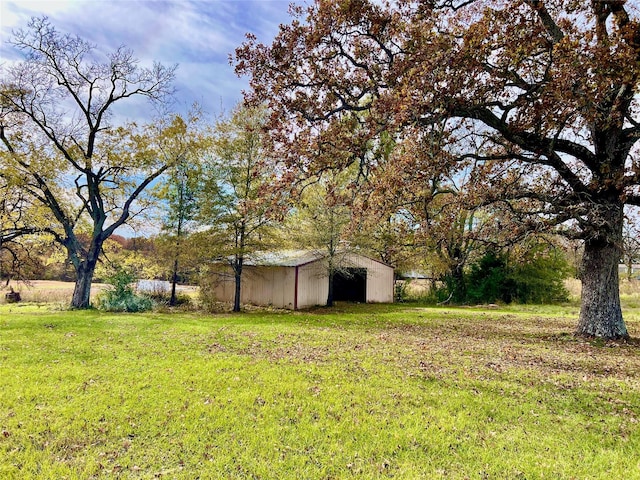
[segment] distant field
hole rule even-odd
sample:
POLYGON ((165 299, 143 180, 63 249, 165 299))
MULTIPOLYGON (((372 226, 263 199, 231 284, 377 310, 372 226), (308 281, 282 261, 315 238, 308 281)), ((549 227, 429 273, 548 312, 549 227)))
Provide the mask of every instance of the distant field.
MULTIPOLYGON (((12 283, 13 288, 21 293, 22 300, 26 302, 43 303, 55 303, 63 305, 70 303, 74 288, 74 282, 49 281, 41 280, 35 280, 24 283, 12 283)), ((93 301, 100 291, 108 287, 105 283, 93 283, 91 295, 93 301)), ((186 293, 190 295, 195 295, 197 288, 190 286, 178 286, 178 290, 186 293)), ((4 303, 4 294, 6 290, 0 290, 0 303, 4 303)))
MULTIPOLYGON (((40 304, 0 305, 0 479, 380 479, 640 479, 640 347, 634 342, 627 344, 582 341, 570 335, 576 322, 577 307, 425 308, 417 304, 341 306, 307 312, 224 314, 108 314, 95 311, 53 311, 40 304)), ((625 312, 631 336, 640 337, 638 311, 628 307, 625 312)))
MULTIPOLYGON (((21 292, 22 299, 27 302, 44 303, 56 303, 62 306, 70 302, 74 286, 73 282, 68 282, 36 280, 25 283, 12 283, 13 288, 21 292)), ((621 298, 623 308, 640 309, 640 281, 636 280, 630 282, 623 279, 620 286, 621 298)), ((569 292, 570 303, 577 306, 579 302, 581 288, 579 280, 569 279, 565 283, 569 292)), ((423 281, 416 281, 411 284, 410 292, 419 297, 425 295, 430 283, 423 281)), ((197 297, 198 288, 194 286, 188 286, 178 285, 178 291, 185 293, 193 298, 197 297)), ((100 283, 95 283, 92 287, 92 300, 108 285, 100 283)), ((4 303, 4 290, 0 290, 0 304, 4 303)))
MULTIPOLYGON (((13 282, 11 285, 15 290, 20 292, 23 302, 68 304, 71 300, 71 298, 74 288, 74 282, 69 282, 38 280, 17 283, 13 282)), ((92 299, 101 291, 107 286, 104 284, 92 284, 92 299)), ((4 293, 1 294, 0 302, 4 303, 4 293)), ((5 292, 5 289, 0 292, 5 292)))

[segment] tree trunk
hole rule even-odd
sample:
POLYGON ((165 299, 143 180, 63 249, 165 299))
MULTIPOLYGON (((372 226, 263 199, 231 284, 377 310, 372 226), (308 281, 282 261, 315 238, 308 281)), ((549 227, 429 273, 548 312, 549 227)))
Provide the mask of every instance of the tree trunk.
POLYGON ((334 283, 335 271, 331 268, 329 272, 328 286, 328 290, 326 306, 328 307, 332 307, 334 303, 334 283))
POLYGON ((629 337, 621 310, 619 291, 619 277, 618 266, 621 252, 620 248, 622 237, 622 206, 613 210, 607 222, 615 233, 609 236, 603 235, 594 239, 589 239, 585 243, 581 269, 582 290, 580 315, 576 335, 588 337, 598 337, 606 339, 620 339, 629 337))
POLYGON ((87 309, 91 307, 90 300, 91 287, 96 267, 104 239, 98 238, 93 238, 90 246, 85 255, 82 255, 82 247, 74 236, 73 240, 66 244, 67 251, 74 267, 76 275, 76 280, 70 308, 87 309))
POLYGON ((466 302, 467 298, 466 285, 464 273, 464 263, 458 262, 451 266, 450 267, 450 272, 446 281, 451 298, 456 303, 466 302))
POLYGON ((184 201, 184 189, 180 187, 179 193, 178 220, 177 224, 175 248, 175 252, 172 277, 171 295, 169 305, 174 307, 176 304, 176 288, 178 276, 179 259, 180 255, 182 229, 183 219, 182 215, 184 211, 183 205, 184 201))
POLYGON ((76 280, 70 308, 86 309, 91 307, 90 300, 91 286, 95 270, 97 263, 97 259, 92 259, 88 260, 84 260, 76 270, 76 280))
POLYGON ((241 257, 236 260, 233 270, 234 270, 235 284, 234 304, 233 309, 234 312, 240 312, 241 308, 241 280, 243 264, 243 258, 241 257))
POLYGON ((178 276, 178 258, 176 254, 173 266, 171 285, 171 294, 169 304, 171 306, 176 306, 176 288, 178 276))

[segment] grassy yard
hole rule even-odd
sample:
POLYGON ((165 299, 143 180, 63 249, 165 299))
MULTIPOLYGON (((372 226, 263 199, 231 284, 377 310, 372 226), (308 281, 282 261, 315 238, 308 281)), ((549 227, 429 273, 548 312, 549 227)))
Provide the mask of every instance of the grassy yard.
MULTIPOLYGON (((408 479, 589 479, 640 478, 640 348, 637 343, 611 344, 574 339, 571 334, 576 322, 576 307, 424 308, 418 305, 354 306, 295 313, 255 312, 237 315, 167 314, 110 314, 93 311, 54 311, 42 305, 0 305, 0 479, 164 478, 169 479, 362 479, 385 478, 408 479)), ((625 313, 631 336, 640 338, 640 319, 633 307, 625 313)))

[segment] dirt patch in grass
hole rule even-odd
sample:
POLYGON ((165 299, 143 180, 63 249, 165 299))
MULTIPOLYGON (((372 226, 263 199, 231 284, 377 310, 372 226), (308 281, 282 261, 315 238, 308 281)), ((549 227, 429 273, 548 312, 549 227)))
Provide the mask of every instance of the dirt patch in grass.
POLYGON ((610 342, 590 341, 574 336, 570 333, 574 325, 569 319, 542 317, 520 317, 512 315, 488 315, 469 317, 458 317, 447 314, 447 322, 403 325, 391 328, 385 334, 385 343, 392 342, 398 346, 412 345, 414 356, 423 364, 443 364, 447 358, 453 366, 471 362, 477 370, 488 369, 499 373, 509 370, 534 370, 537 376, 568 374, 581 376, 588 380, 594 377, 640 379, 640 343, 636 340, 625 342, 610 342))

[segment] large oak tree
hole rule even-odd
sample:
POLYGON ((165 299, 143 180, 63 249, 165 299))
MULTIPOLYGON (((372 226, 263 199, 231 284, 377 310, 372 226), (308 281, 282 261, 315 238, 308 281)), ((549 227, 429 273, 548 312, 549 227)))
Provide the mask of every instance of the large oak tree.
POLYGON ((115 109, 124 102, 139 97, 164 102, 171 93, 175 68, 155 64, 148 68, 141 66, 130 50, 122 47, 105 56, 93 45, 79 37, 58 32, 46 18, 33 18, 27 29, 15 31, 10 43, 23 55, 23 60, 3 65, 0 89, 0 137, 3 147, 2 168, 21 178, 21 189, 49 210, 51 227, 46 228, 66 250, 77 277, 71 305, 77 308, 89 307, 91 282, 104 241, 133 215, 135 203, 148 185, 168 167, 167 163, 153 153, 153 147, 133 128, 115 124, 115 109), (143 152, 140 147, 149 147, 143 152))
MULTIPOLYGON (((345 159, 383 132, 394 132, 399 143, 427 138, 437 129, 445 130, 434 170, 465 171, 476 189, 479 204, 499 202, 513 213, 522 231, 557 231, 584 241, 582 305, 576 334, 609 338, 628 337, 619 302, 618 273, 625 205, 640 205, 640 165, 637 154, 640 125, 637 96, 640 85, 640 25, 637 12, 623 0, 608 1, 532 0, 432 0, 385 3, 362 0, 317 1, 305 11, 298 9, 291 24, 283 26, 271 46, 261 45, 251 36, 237 51, 237 72, 250 75, 254 98, 269 102, 273 115, 270 127, 274 143, 289 162, 310 169, 318 162, 345 159), (360 123, 360 129, 344 128, 349 120, 360 123)), ((406 155, 421 158, 420 150, 403 149, 407 166, 406 155)), ((416 177, 424 177, 423 167, 415 169, 416 177)))

